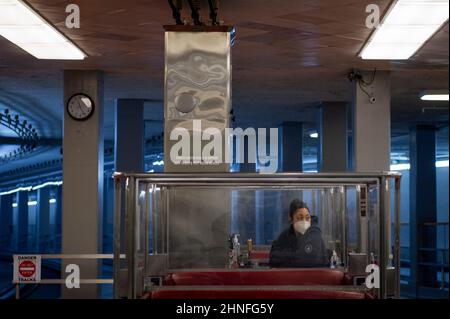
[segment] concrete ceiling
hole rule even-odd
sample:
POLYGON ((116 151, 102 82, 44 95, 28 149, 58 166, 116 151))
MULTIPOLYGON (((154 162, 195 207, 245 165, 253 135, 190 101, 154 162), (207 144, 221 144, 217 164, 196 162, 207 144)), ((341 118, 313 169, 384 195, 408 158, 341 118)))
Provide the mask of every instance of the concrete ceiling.
MULTIPOLYGON (((377 3, 383 11, 390 5, 390 0, 244 0, 221 0, 220 20, 237 27, 237 38, 233 51, 233 104, 238 126, 275 126, 288 119, 314 123, 316 106, 321 101, 351 101, 352 84, 345 77, 352 68, 371 70, 375 68, 392 71, 392 118, 395 126, 401 128, 412 122, 429 121, 448 123, 448 111, 422 112, 423 107, 445 106, 449 104, 425 103, 418 99, 418 94, 425 89, 448 89, 448 69, 449 45, 448 24, 441 29, 411 60, 399 62, 362 61, 357 55, 372 31, 365 28, 366 4, 377 3)), ((149 100, 145 116, 150 120, 162 121, 164 55, 164 36, 162 25, 173 24, 172 14, 166 0, 77 0, 81 10, 81 29, 69 29, 65 28, 65 7, 73 1, 57 0, 28 0, 30 5, 70 38, 90 56, 84 61, 53 61, 37 60, 0 36, 0 110, 7 107, 14 113, 20 113, 36 127, 40 135, 47 138, 61 138, 63 105, 62 98, 62 69, 96 69, 105 71, 105 137, 110 140, 113 135, 113 104, 115 98, 143 98, 149 100)), ((157 124, 154 131, 148 134, 156 133, 161 127, 157 124)))

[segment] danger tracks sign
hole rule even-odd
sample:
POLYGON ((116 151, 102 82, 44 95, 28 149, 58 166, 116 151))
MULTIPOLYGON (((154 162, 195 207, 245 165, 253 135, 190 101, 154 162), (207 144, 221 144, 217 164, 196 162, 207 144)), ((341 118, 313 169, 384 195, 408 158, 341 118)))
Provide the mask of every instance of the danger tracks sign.
POLYGON ((41 255, 14 255, 14 274, 13 283, 36 283, 40 282, 41 278, 41 255))

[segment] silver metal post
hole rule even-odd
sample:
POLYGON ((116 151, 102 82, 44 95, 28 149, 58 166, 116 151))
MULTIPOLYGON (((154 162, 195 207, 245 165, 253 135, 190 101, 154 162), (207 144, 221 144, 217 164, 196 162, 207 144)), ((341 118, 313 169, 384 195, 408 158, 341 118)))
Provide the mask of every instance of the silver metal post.
POLYGON ((120 298, 120 289, 121 285, 120 278, 121 262, 120 258, 121 250, 121 199, 122 194, 121 191, 122 177, 115 177, 115 199, 114 212, 115 216, 114 225, 114 259, 113 266, 114 274, 113 297, 116 299, 120 298))
POLYGON ((167 256, 169 256, 170 246, 170 204, 171 194, 173 194, 173 192, 170 192, 170 188, 166 188, 166 207, 165 226, 166 231, 165 235, 166 247, 166 252, 167 256))
POLYGON ((363 251, 362 238, 363 234, 362 233, 361 227, 362 223, 361 210, 361 186, 357 184, 355 193, 356 197, 355 199, 356 201, 356 220, 358 227, 356 227, 357 233, 357 252, 362 253, 366 253, 366 250, 363 251))
POLYGON ((347 188, 343 186, 344 187, 340 187, 341 198, 340 203, 340 211, 342 227, 342 238, 343 236, 342 245, 342 250, 341 254, 342 256, 341 260, 344 265, 344 267, 348 267, 347 258, 347 245, 348 241, 347 220, 346 199, 346 192, 347 188))
POLYGON ((127 296, 130 300, 136 298, 136 290, 135 288, 136 282, 135 255, 136 255, 135 249, 136 245, 135 240, 136 232, 135 225, 136 227, 135 195, 135 177, 127 177, 126 181, 125 192, 125 204, 126 208, 125 212, 126 232, 126 260, 128 275, 128 279, 127 296))
MULTIPOLYGON (((145 241, 143 249, 144 251, 144 258, 143 277, 144 279, 147 273, 148 260, 149 248, 149 196, 150 198, 149 193, 150 187, 149 189, 149 184, 145 184, 145 195, 144 200, 145 198, 144 221, 144 227, 145 241)), ((145 283, 145 279, 144 280, 144 284, 145 283)))
POLYGON ((394 247, 396 274, 396 293, 395 297, 400 299, 400 268, 401 266, 400 255, 400 209, 401 205, 400 200, 401 196, 400 195, 400 187, 401 177, 396 177, 395 180, 395 229, 395 242, 394 247))
POLYGON ((158 241, 158 224, 157 215, 156 194, 156 188, 154 184, 152 186, 152 226, 153 250, 153 254, 155 255, 159 252, 157 239, 158 241))
POLYGON ((386 209, 389 204, 388 197, 389 185, 389 181, 385 177, 381 177, 380 189, 379 214, 379 227, 380 235, 379 242, 380 254, 379 259, 380 281, 380 299, 387 299, 387 276, 386 272, 389 248, 389 238, 386 233, 390 229, 386 225, 389 221, 388 210, 386 209))

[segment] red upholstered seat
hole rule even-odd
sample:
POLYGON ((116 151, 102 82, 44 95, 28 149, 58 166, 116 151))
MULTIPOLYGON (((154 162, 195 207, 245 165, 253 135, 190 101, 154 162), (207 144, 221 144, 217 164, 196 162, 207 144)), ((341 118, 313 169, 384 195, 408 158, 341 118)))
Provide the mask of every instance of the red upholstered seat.
POLYGON ((152 292, 147 298, 156 299, 360 299, 371 298, 366 293, 355 291, 345 291, 341 286, 351 284, 351 280, 341 271, 329 269, 281 269, 259 270, 243 270, 215 270, 176 272, 166 277, 164 284, 166 288, 160 288, 152 292), (301 286, 328 286, 327 288, 319 289, 302 288, 301 286), (336 290, 331 290, 329 286, 336 286, 336 290))
POLYGON ((367 298, 366 294, 362 292, 334 291, 306 290, 242 290, 165 290, 163 289, 152 292, 148 297, 152 299, 363 299, 367 298))
POLYGON ((250 258, 253 259, 263 259, 265 260, 270 258, 270 251, 252 251, 250 255, 250 258))
POLYGON ((168 276, 165 281, 165 285, 180 285, 184 286, 203 285, 222 285, 226 286, 233 285, 301 285, 344 285, 348 283, 343 272, 329 269, 274 269, 258 271, 248 270, 224 271, 200 271, 180 272, 174 273, 168 276))

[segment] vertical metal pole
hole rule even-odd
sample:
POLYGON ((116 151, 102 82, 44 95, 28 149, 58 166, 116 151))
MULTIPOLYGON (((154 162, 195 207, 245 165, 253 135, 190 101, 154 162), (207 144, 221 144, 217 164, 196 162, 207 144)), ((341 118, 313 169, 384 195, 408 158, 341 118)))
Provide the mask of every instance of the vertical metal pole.
POLYGON ((388 260, 387 255, 389 243, 388 242, 388 237, 385 233, 388 231, 387 222, 389 222, 389 217, 386 209, 388 202, 388 194, 389 186, 388 181, 385 176, 381 177, 380 190, 379 213, 379 229, 380 233, 379 240, 379 247, 380 251, 379 258, 380 282, 380 299, 386 299, 387 297, 386 290, 387 286, 386 265, 388 260))
POLYGON ((16 293, 15 297, 17 300, 20 299, 20 287, 18 283, 16 283, 15 287, 16 293))
POLYGON ((358 226, 356 227, 357 231, 357 252, 362 253, 366 252, 367 251, 363 251, 362 238, 362 232, 361 225, 362 227, 361 208, 361 204, 360 206, 361 200, 361 186, 357 184, 355 193, 356 195, 356 210, 357 208, 356 214, 357 224, 358 226))
POLYGON ((330 239, 329 233, 332 232, 332 228, 331 230, 328 226, 327 228, 327 217, 325 211, 326 211, 324 203, 324 191, 325 190, 321 189, 318 197, 318 209, 321 213, 322 224, 320 225, 324 228, 323 229, 329 230, 327 234, 325 234, 325 243, 327 247, 330 239))
POLYGON ((346 196, 346 188, 347 187, 344 186, 340 187, 341 200, 340 198, 340 211, 342 227, 342 251, 341 256, 342 256, 341 260, 345 268, 348 266, 347 261, 347 250, 348 236, 347 227, 347 223, 346 196))
POLYGON ((156 195, 156 188, 154 184, 152 186, 152 226, 153 250, 153 255, 158 254, 158 241, 157 243, 158 238, 157 234, 158 226, 157 214, 156 195))
POLYGON ((170 188, 167 188, 166 193, 166 210, 165 214, 166 232, 165 236, 166 244, 166 252, 167 256, 169 256, 170 238, 170 202, 171 198, 170 198, 172 193, 170 192, 170 188))
POLYGON ((125 196, 125 204, 126 208, 125 211, 126 233, 126 260, 128 272, 128 279, 127 296, 130 300, 136 298, 136 288, 135 290, 136 282, 135 255, 136 255, 135 248, 136 221, 135 202, 135 179, 132 177, 126 177, 125 196))
POLYGON ((161 251, 166 254, 168 254, 168 247, 166 247, 166 235, 168 231, 168 225, 167 227, 168 222, 167 207, 168 195, 168 191, 166 187, 161 187, 162 209, 161 213, 159 217, 159 223, 161 232, 160 233, 161 247, 161 251))
POLYGON ((400 299, 400 269, 401 265, 400 256, 400 209, 401 206, 400 199, 401 198, 400 193, 401 177, 395 177, 395 249, 394 254, 395 254, 396 280, 396 292, 395 297, 400 299))
POLYGON ((380 180, 378 194, 378 226, 379 236, 378 240, 379 241, 375 240, 376 245, 378 245, 379 253, 378 259, 379 273, 380 279, 379 277, 380 286, 378 290, 378 299, 384 299, 384 291, 385 287, 384 282, 385 275, 384 268, 383 263, 384 265, 384 247, 383 243, 384 233, 384 217, 383 219, 384 213, 384 178, 381 177, 380 180))
POLYGON ((145 188, 145 197, 144 224, 145 229, 144 232, 145 236, 144 251, 144 268, 143 273, 144 283, 145 285, 145 280, 147 273, 149 249, 149 196, 149 185, 146 181, 145 188))
POLYGON ((121 199, 122 195, 121 190, 122 179, 121 176, 116 176, 114 180, 115 184, 115 199, 114 212, 115 216, 114 229, 114 279, 113 291, 114 297, 116 299, 120 298, 120 288, 122 283, 120 281, 121 259, 120 260, 121 250, 121 217, 122 219, 121 212, 121 199))
POLYGON ((135 299, 138 297, 138 287, 141 283, 138 281, 139 269, 141 263, 139 251, 141 248, 140 236, 141 236, 140 226, 141 222, 140 218, 139 195, 139 180, 135 177, 133 177, 133 192, 131 193, 132 203, 131 218, 133 225, 133 232, 130 237, 133 242, 133 279, 133 294, 132 298, 135 299))

